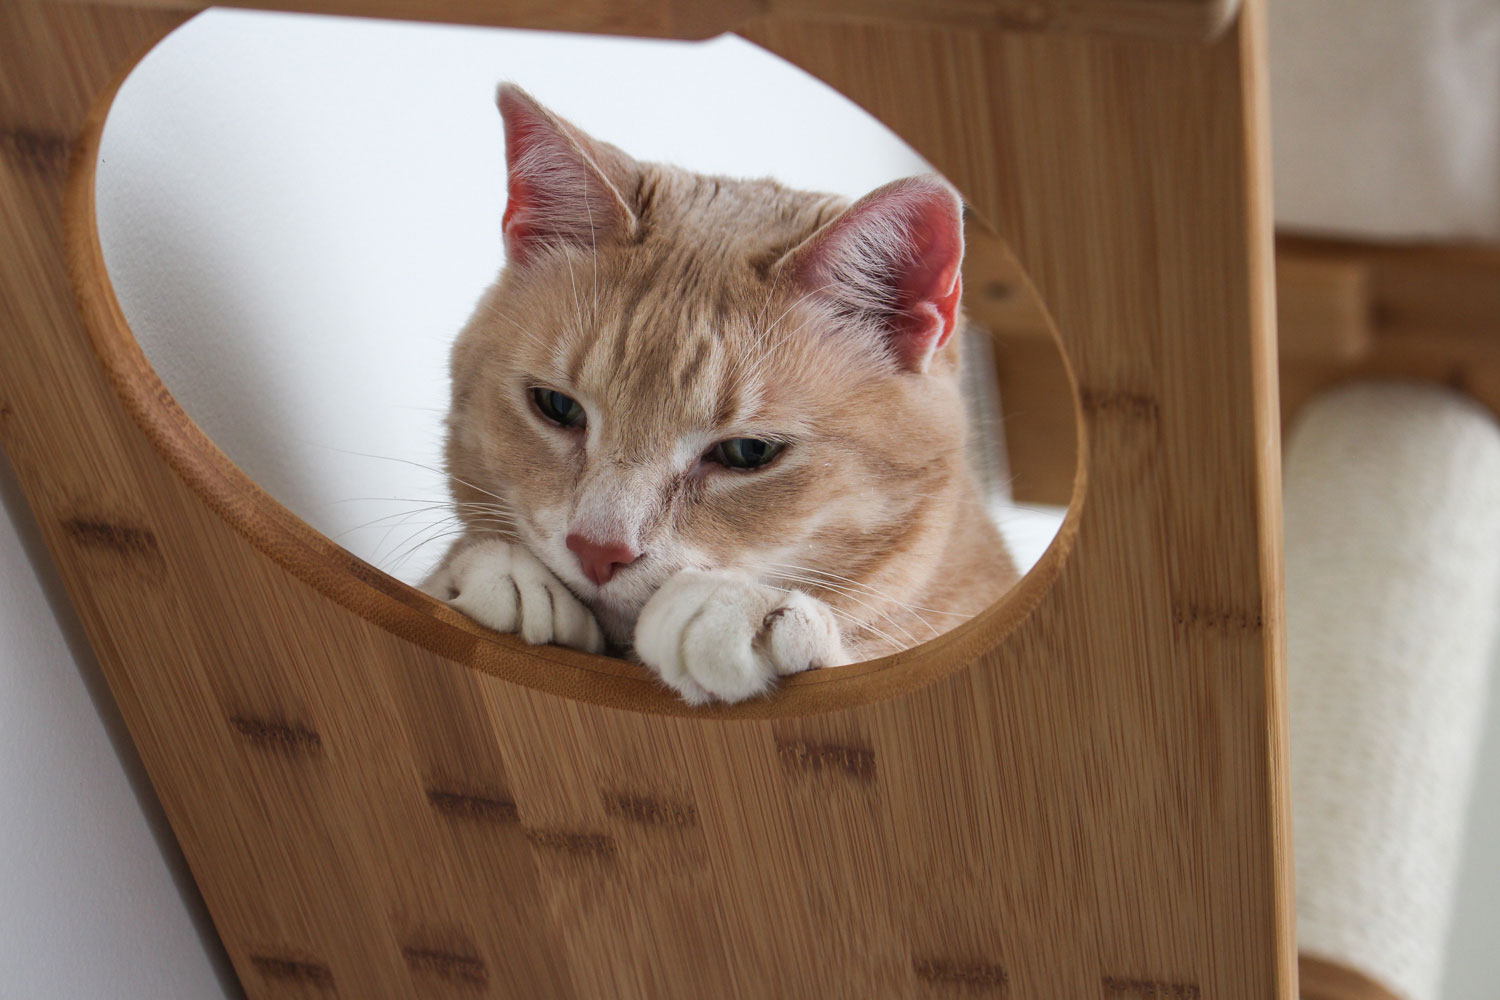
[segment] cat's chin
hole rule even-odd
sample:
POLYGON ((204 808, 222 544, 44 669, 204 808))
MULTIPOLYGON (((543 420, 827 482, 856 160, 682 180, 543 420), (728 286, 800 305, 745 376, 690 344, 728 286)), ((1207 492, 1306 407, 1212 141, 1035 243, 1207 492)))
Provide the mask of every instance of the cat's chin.
POLYGON ((633 645, 635 625, 642 607, 636 603, 618 604, 601 594, 584 602, 592 611, 611 648, 628 649, 633 645))

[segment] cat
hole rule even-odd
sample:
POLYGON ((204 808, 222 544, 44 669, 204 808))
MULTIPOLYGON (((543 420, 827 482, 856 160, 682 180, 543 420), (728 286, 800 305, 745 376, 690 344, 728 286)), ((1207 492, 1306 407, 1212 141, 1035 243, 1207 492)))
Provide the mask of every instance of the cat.
POLYGON ((561 119, 513 84, 497 94, 505 130, 508 188, 502 227, 507 262, 453 345, 445 453, 453 500, 467 530, 424 584, 425 590, 498 631, 593 652, 628 651, 689 703, 734 702, 768 693, 779 676, 886 655, 941 633, 993 603, 1016 580, 1014 565, 985 509, 965 457, 965 409, 958 382, 962 203, 947 183, 931 175, 895 181, 852 203, 836 196, 791 190, 771 180, 735 180, 640 162, 561 119))

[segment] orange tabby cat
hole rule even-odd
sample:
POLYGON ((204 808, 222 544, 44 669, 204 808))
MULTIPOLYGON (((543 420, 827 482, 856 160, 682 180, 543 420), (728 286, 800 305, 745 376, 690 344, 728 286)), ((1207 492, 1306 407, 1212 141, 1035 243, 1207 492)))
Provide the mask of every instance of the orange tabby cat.
POLYGON ((861 660, 916 644, 990 605, 1014 582, 1014 570, 964 460, 965 411, 958 384, 962 228, 960 200, 943 181, 925 176, 890 183, 852 204, 834 196, 789 190, 770 180, 732 180, 639 162, 558 118, 513 85, 500 88, 509 176, 503 227, 508 262, 454 346, 446 455, 454 499, 468 531, 424 586, 477 620, 535 643, 555 642, 586 650, 627 649, 690 702, 735 701, 765 693, 780 675, 861 660))

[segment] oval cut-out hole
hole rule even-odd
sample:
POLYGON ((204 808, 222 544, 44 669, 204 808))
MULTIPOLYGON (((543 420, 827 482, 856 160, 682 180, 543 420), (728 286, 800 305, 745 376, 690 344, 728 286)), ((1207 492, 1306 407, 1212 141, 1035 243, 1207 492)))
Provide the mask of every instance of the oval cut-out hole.
MULTIPOLYGON (((585 132, 643 162, 673 163, 705 175, 776 178, 791 188, 857 198, 890 181, 930 169, 895 135, 828 87, 745 41, 729 36, 702 43, 641 41, 216 11, 198 17, 154 50, 123 85, 104 130, 97 177, 99 235, 118 300, 148 358, 187 412, 248 475, 305 521, 380 568, 415 584, 462 531, 520 531, 532 552, 589 605, 617 646, 629 641, 639 608, 684 566, 752 570, 764 586, 822 594, 859 652, 882 654, 925 641, 979 610, 965 589, 975 546, 941 542, 953 517, 1002 527, 1004 545, 1024 572, 1052 539, 1072 486, 1075 408, 1064 362, 1021 268, 982 224, 968 220, 962 395, 978 486, 974 493, 924 494, 935 460, 958 436, 922 398, 850 388, 880 366, 855 357, 877 342, 902 364, 923 369, 926 355, 903 355, 912 317, 942 306, 941 225, 917 220, 909 198, 837 246, 793 250, 840 209, 781 194, 797 222, 760 241, 775 253, 725 255, 741 284, 707 273, 692 288, 647 279, 599 248, 599 236, 648 247, 647 225, 659 237, 682 212, 712 213, 726 245, 775 220, 763 207, 712 208, 720 184, 682 191, 565 131, 563 146, 535 144, 539 163, 585 148, 591 171, 571 178, 584 199, 590 246, 552 274, 551 283, 485 300, 495 331, 544 341, 523 360, 480 350, 458 358, 483 406, 454 412, 454 454, 464 453, 461 517, 455 516, 443 467, 450 345, 505 261, 506 139, 493 101, 496 82, 512 79, 585 132), (803 352, 797 365, 746 364, 727 339, 737 326, 756 328, 761 348, 859 308, 864 332, 836 350, 803 352), (910 564, 940 582, 890 604, 903 546, 936 547, 969 562, 910 564), (863 276, 910 300, 891 315, 826 290, 863 276), (618 382, 580 376, 605 324, 624 332, 612 344, 618 382), (855 260, 895 219, 911 245, 905 258, 855 260), (803 420, 831 396, 849 399, 835 445, 829 416, 803 420), (702 509, 695 521, 681 516, 673 490, 691 492, 702 509), (749 316, 745 288, 756 292, 780 316, 749 316), (576 455, 610 448, 609 461, 579 464, 576 455), (863 398, 885 400, 865 414, 853 410, 863 398), (630 218, 610 219, 614 195, 630 218)), ((537 181, 554 214, 531 222, 557 236, 556 192, 537 181)), ((547 597, 562 634, 567 593, 547 597)), ((653 278, 677 257, 657 248, 653 278)), ((751 197, 726 183, 725 199, 751 197)))

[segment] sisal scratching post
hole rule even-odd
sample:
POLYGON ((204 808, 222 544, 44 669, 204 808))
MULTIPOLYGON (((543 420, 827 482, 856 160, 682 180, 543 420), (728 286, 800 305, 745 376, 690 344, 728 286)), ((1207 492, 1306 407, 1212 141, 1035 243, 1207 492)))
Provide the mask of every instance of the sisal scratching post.
POLYGON ((1387 383, 1357 385, 1326 394, 1309 405, 1288 439, 1285 461, 1285 502, 1288 671, 1298 932, 1301 952, 1353 968, 1406 1000, 1437 1000, 1443 955, 1500 605, 1500 430, 1487 412, 1454 393, 1427 386, 1387 383))

